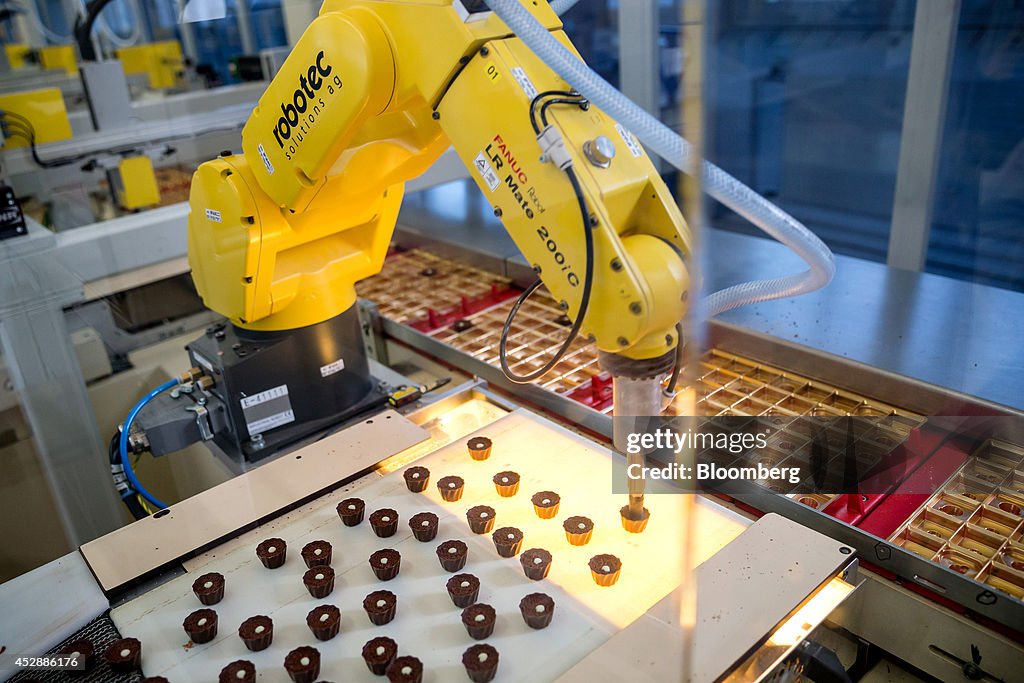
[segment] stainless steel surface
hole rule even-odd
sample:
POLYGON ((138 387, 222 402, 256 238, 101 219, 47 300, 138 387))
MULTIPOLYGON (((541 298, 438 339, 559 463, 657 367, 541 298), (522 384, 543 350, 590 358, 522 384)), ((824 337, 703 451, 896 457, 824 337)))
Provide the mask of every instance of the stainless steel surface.
MULTIPOLYGON (((637 413, 615 400, 620 415, 683 414, 692 407, 685 402, 691 397, 699 415, 864 416, 888 416, 917 417, 907 411, 799 374, 715 349, 696 358, 688 373, 696 389, 692 396, 680 392, 672 402, 662 405, 658 382, 637 413)), ((381 273, 359 284, 359 293, 376 307, 378 315, 422 329, 428 307, 444 312, 463 297, 476 298, 495 282, 493 274, 417 249, 394 254, 387 260, 381 273)), ((522 374, 538 369, 563 342, 569 322, 559 307, 542 289, 523 305, 509 332, 508 358, 513 370, 522 374)), ((498 368, 498 344, 510 304, 504 302, 474 313, 459 313, 461 327, 438 321, 427 333, 433 338, 471 357, 498 368)), ((583 338, 576 340, 558 366, 535 384, 559 394, 590 393, 588 405, 609 414, 612 406, 606 376, 600 374, 597 349, 583 338), (591 398, 596 394, 602 396, 600 403, 591 398)))
MULTIPOLYGON (((238 148, 239 133, 252 110, 252 103, 243 103, 208 111, 176 117, 171 119, 134 122, 109 130, 105 130, 62 141, 39 146, 39 155, 46 159, 84 154, 101 154, 110 149, 134 146, 155 145, 165 141, 173 141, 178 148, 179 157, 187 158, 195 151, 187 146, 185 142, 199 138, 211 138, 220 133, 230 133, 234 142, 220 148, 238 148)), ((8 177, 40 172, 25 147, 6 151, 4 158, 8 177)), ((53 180, 54 169, 48 169, 48 182, 42 188, 49 189, 60 183, 53 180)), ((207 150, 202 160, 216 154, 219 150, 212 151, 207 150)), ((124 118, 130 119, 131 108, 128 104, 124 118)), ((72 164, 70 170, 77 170, 77 166, 72 164)))
MULTIPOLYGON (((789 368, 770 354, 795 349, 815 362, 831 362, 823 355, 865 365, 874 376, 898 375, 901 382, 884 382, 897 391, 904 377, 1019 410, 1024 410, 1024 346, 1014 341, 1024 337, 1024 294, 983 286, 924 273, 912 272, 838 255, 836 279, 824 290, 794 299, 758 304, 726 313, 714 321, 750 339, 769 342, 756 359, 789 368)), ((400 214, 397 239, 400 243, 440 245, 450 253, 468 255, 484 268, 529 281, 529 269, 475 187, 460 181, 411 196, 400 214)), ((804 263, 785 247, 772 241, 713 229, 704 232, 708 291, 754 278, 775 277, 804 269, 804 263)))
POLYGON ((84 61, 80 66, 80 72, 93 124, 96 130, 122 133, 131 120, 131 97, 126 76, 120 60, 84 61))
MULTIPOLYGON (((869 366, 875 371, 889 372, 1019 410, 1024 410, 1024 394, 1018 390, 1024 382, 1024 345, 1011 341, 1024 337, 1024 294, 923 273, 917 273, 838 255, 836 279, 823 290, 795 299, 763 303, 726 313, 716 320, 754 332, 869 366)), ((766 240, 713 230, 708 232, 708 274, 713 287, 796 271, 803 267, 798 258, 782 245, 766 240)), ((774 362, 771 356, 757 356, 761 361, 774 362)))
POLYGON ((100 590, 81 555, 75 551, 0 585, 0 642, 6 649, 0 653, 0 679, 17 672, 13 659, 19 655, 38 655, 46 652, 108 609, 108 601, 100 590))
MULTIPOLYGON (((130 117, 132 122, 168 120, 239 105, 254 107, 259 97, 266 88, 266 82, 248 82, 209 89, 193 90, 187 92, 168 94, 146 93, 132 102, 130 117)), ((77 110, 67 113, 75 136, 94 132, 88 112, 77 110)))
POLYGON ((621 0, 618 13, 619 63, 619 80, 624 94, 648 112, 656 116, 660 113, 660 85, 659 20, 657 0, 621 0))
POLYGON ((112 591, 173 562, 227 538, 248 526, 281 513, 285 509, 325 492, 366 471, 381 461, 428 439, 428 433, 397 413, 387 410, 308 446, 297 456, 284 456, 196 495, 181 504, 172 505, 166 515, 148 517, 82 546, 81 551, 104 591, 112 591), (125 548, 139 549, 127 554, 125 548))
POLYGON ((987 628, 965 615, 956 613, 904 587, 870 572, 861 570, 860 575, 863 581, 856 592, 831 616, 833 622, 860 638, 883 647, 894 656, 939 680, 947 681, 964 680, 962 663, 973 663, 972 647, 976 647, 981 657, 979 668, 989 676, 988 680, 1010 681, 1019 679, 1024 655, 1024 646, 987 628))
POLYGON ((960 17, 961 0, 934 0, 916 3, 912 44, 900 141, 900 149, 887 260, 890 266, 917 271, 923 270, 926 261, 935 200, 935 189, 943 150, 942 145, 951 72, 960 17))
MULTIPOLYGON (((852 561, 852 555, 842 553, 843 545, 774 514, 761 518, 696 569, 697 604, 694 657, 690 681, 720 681, 762 643, 815 592, 831 579, 842 574, 852 561)), ((604 647, 592 653, 560 680, 569 681, 600 681, 615 680, 662 681, 679 680, 680 663, 678 659, 680 619, 674 594, 670 594, 635 622, 615 635, 604 647)), ((756 680, 758 672, 748 671, 738 680, 756 680)), ((779 654, 778 659, 798 644, 799 640, 779 654)))
POLYGON ((185 257, 187 253, 187 225, 188 203, 180 203, 125 216, 56 234, 54 256, 84 284, 153 265, 185 257))

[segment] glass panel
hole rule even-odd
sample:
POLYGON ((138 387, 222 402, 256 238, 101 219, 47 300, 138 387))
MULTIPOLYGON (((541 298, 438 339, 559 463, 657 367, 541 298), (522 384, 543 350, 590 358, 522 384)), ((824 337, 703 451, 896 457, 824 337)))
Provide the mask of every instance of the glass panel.
POLYGON ((1024 115, 1024 6, 995 0, 967 0, 962 4, 953 62, 928 255, 927 268, 930 272, 1020 291, 1024 289, 1024 115))
MULTIPOLYGON (((715 37, 711 40, 710 159, 808 225, 836 252, 881 261, 885 261, 894 193, 914 10, 914 1, 825 2, 733 0, 719 4, 715 37)), ((755 234, 746 222, 720 206, 714 206, 711 221, 717 227, 755 234)))

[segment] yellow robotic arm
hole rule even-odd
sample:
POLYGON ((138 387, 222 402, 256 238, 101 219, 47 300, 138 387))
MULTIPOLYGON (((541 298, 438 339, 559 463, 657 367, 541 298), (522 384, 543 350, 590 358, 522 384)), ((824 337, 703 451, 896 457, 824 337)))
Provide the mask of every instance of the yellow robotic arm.
MULTIPOLYGON (((480 3, 469 0, 326 0, 318 18, 310 25, 259 102, 243 132, 243 155, 224 156, 200 166, 193 181, 189 222, 189 254, 196 285, 207 306, 229 318, 236 327, 254 332, 292 330, 318 324, 348 310, 355 301, 354 283, 380 271, 402 199, 403 183, 424 171, 452 144, 516 243, 571 318, 576 319, 584 302, 589 262, 590 301, 580 329, 604 352, 638 367, 627 376, 665 371, 678 345, 676 324, 684 315, 689 286, 686 259, 691 249, 689 233, 676 204, 637 140, 621 125, 569 93, 569 88, 480 3)), ((524 5, 569 48, 557 15, 542 1, 524 5)))

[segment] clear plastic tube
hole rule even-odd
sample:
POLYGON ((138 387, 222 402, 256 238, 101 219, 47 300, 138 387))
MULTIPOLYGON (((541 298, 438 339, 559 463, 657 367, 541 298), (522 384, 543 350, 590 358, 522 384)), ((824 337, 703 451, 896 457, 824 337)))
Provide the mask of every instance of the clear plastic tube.
POLYGON ((46 25, 39 13, 39 10, 34 0, 20 0, 19 5, 24 8, 25 13, 33 25, 48 42, 54 44, 61 44, 66 42, 72 38, 71 33, 63 35, 54 31, 46 25))
POLYGON ((575 6, 580 0, 551 0, 550 5, 551 9, 555 11, 559 16, 563 15, 575 6))
MULTIPOLYGON (((712 317, 731 309, 754 303, 804 294, 821 288, 830 282, 835 272, 834 257, 826 245, 801 223, 714 164, 704 161, 700 168, 703 188, 709 195, 797 253, 809 265, 809 270, 796 274, 735 285, 711 294, 703 304, 707 316, 712 317)), ((486 0, 491 9, 553 70, 583 95, 615 119, 627 126, 653 151, 681 171, 691 174, 696 172, 691 146, 687 141, 627 98, 588 67, 562 44, 526 10, 519 0, 486 0)))
MULTIPOLYGON (((142 38, 142 19, 139 8, 135 2, 129 2, 128 5, 132 12, 134 21, 131 22, 132 30, 128 36, 123 36, 115 31, 110 24, 108 19, 101 14, 97 20, 97 27, 102 35, 116 48, 125 48, 138 44, 142 38)), ((87 10, 87 0, 81 0, 80 4, 84 14, 87 10)))

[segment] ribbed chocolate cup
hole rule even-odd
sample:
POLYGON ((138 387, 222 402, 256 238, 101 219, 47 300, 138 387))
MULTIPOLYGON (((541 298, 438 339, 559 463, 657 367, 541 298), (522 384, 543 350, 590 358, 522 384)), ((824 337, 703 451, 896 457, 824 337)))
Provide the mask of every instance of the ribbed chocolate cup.
POLYGON ((183 629, 194 644, 203 644, 212 641, 217 634, 218 626, 218 617, 215 611, 209 608, 197 610, 188 615, 183 622, 183 629))
POLYGON ((513 527, 503 527, 492 533, 492 539, 495 545, 496 550, 501 557, 509 558, 513 557, 520 551, 523 541, 523 532, 517 528, 513 527))
POLYGON ((249 651, 260 651, 265 649, 271 645, 273 640, 273 622, 270 617, 263 615, 258 615, 249 618, 242 622, 238 629, 238 634, 249 651), (264 631, 258 631, 261 626, 264 631))
POLYGON ((449 572, 456 572, 460 570, 465 566, 468 554, 468 547, 464 542, 457 540, 450 540, 444 542, 437 547, 436 552, 439 561, 443 569, 449 572))
POLYGON ((395 618, 397 610, 397 597, 393 592, 381 590, 372 592, 365 597, 363 601, 363 608, 371 622, 375 625, 380 626, 384 625, 390 622, 395 618))
POLYGON ((312 597, 319 599, 325 598, 333 591, 335 583, 335 573, 332 567, 328 566, 319 566, 308 569, 303 576, 303 583, 312 597))
POLYGON ((344 525, 350 527, 358 526, 363 520, 365 512, 365 503, 362 499, 356 498, 350 498, 344 500, 338 504, 336 510, 344 525))
POLYGON ((480 582, 478 578, 471 574, 457 574, 449 579, 446 584, 449 595, 453 603, 456 607, 465 608, 477 602, 479 596, 480 582))
POLYGON ((555 606, 554 600, 549 596, 543 593, 534 593, 526 595, 521 601, 519 605, 522 617, 527 625, 533 629, 542 629, 547 627, 550 623, 553 617, 555 606))

